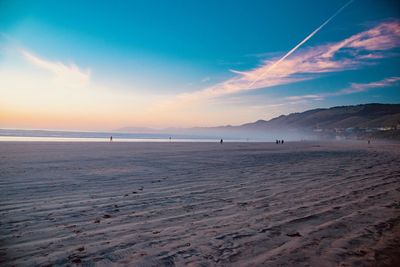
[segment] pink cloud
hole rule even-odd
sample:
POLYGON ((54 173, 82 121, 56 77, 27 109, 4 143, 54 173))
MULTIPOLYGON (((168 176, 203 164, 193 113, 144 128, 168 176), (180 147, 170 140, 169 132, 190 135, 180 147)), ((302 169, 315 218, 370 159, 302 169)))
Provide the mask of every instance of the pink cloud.
POLYGON ((199 91, 178 95, 178 99, 191 100, 206 98, 212 98, 252 90, 297 82, 317 78, 318 74, 325 73, 356 69, 369 64, 375 60, 386 56, 384 52, 400 46, 400 21, 391 21, 382 23, 370 29, 354 35, 341 41, 303 49, 300 49, 284 60, 276 59, 264 61, 262 65, 252 70, 239 72, 240 71, 231 70, 237 76, 199 91))
POLYGON ((53 73, 57 78, 62 79, 62 81, 71 84, 87 84, 90 80, 91 73, 90 69, 84 70, 81 69, 76 65, 72 63, 68 65, 64 63, 60 62, 55 62, 44 59, 37 56, 23 49, 20 49, 20 52, 24 59, 31 64, 37 67, 53 73))
POLYGON ((354 52, 371 51, 375 51, 388 50, 400 46, 400 23, 397 21, 393 21, 391 22, 385 22, 378 25, 369 30, 360 33, 352 36, 340 42, 335 43, 330 45, 330 47, 323 56, 326 57, 331 58, 340 50, 346 48, 350 48, 354 49, 354 52))
POLYGON ((352 83, 350 87, 351 88, 344 89, 340 91, 339 92, 339 93, 344 94, 348 94, 362 92, 375 88, 379 88, 386 87, 393 85, 400 81, 400 77, 389 77, 391 78, 387 78, 380 81, 368 83, 352 83))
POLYGON ((334 92, 329 93, 313 94, 294 96, 284 98, 289 101, 294 101, 317 100, 322 100, 327 97, 345 95, 356 93, 364 92, 372 89, 388 87, 392 86, 396 84, 400 81, 400 77, 389 77, 391 78, 386 78, 382 80, 368 83, 353 83, 347 88, 334 92))

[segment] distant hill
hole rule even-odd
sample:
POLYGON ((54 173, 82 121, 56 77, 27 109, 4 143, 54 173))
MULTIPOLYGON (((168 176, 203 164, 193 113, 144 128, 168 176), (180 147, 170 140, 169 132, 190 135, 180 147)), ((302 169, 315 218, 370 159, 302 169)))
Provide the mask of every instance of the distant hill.
POLYGON ((174 140, 181 139, 202 139, 219 141, 221 139, 248 141, 274 141, 279 138, 287 141, 321 139, 396 139, 400 141, 400 104, 364 104, 352 106, 341 106, 323 109, 322 108, 284 115, 268 120, 262 120, 235 126, 200 127, 186 128, 167 128, 161 129, 130 127, 123 128, 110 132, 90 132, 34 130, 0 129, 0 136, 21 137, 56 137, 79 138, 102 138, 106 141, 112 135, 116 140, 127 139, 170 139, 174 140))
POLYGON ((294 113, 287 115, 283 115, 268 121, 262 120, 237 126, 241 128, 258 129, 271 129, 284 128, 307 129, 321 128, 325 129, 344 128, 368 128, 391 127, 396 126, 400 121, 400 104, 374 104, 366 104, 351 106, 340 106, 324 109, 314 109, 299 113, 294 113))
POLYGON ((379 128, 396 128, 400 122, 400 104, 384 104, 373 103, 350 106, 340 106, 329 108, 320 108, 292 114, 279 116, 270 120, 259 120, 255 122, 234 126, 229 125, 225 126, 209 127, 179 128, 173 128, 157 129, 128 127, 119 129, 120 132, 151 133, 165 134, 173 136, 182 135, 211 138, 254 138, 272 140, 276 138, 284 138, 290 140, 297 140, 305 138, 336 138, 339 134, 346 138, 367 138, 375 136, 381 138, 400 139, 400 130, 386 131, 383 133, 379 128), (355 130, 349 133, 350 128, 355 130))

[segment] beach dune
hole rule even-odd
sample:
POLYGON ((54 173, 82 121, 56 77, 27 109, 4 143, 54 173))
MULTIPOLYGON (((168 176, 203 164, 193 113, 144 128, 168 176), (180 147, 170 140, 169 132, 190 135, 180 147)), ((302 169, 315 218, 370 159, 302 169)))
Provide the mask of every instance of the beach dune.
POLYGON ((286 142, 280 146, 273 143, 137 143, 69 143, 1 142, 0 147, 0 266, 49 266, 53 265, 118 266, 396 266, 400 266, 398 256, 400 245, 400 144, 353 142, 286 142))

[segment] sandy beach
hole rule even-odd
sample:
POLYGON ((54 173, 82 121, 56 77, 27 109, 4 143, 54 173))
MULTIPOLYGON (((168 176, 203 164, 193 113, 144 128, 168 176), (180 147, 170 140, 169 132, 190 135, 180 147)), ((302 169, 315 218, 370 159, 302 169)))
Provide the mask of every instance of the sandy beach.
POLYGON ((0 147, 0 266, 273 266, 395 266, 399 266, 400 230, 400 145, 385 143, 344 143, 288 142, 282 145, 271 143, 139 143, 67 143, 1 142, 0 147))

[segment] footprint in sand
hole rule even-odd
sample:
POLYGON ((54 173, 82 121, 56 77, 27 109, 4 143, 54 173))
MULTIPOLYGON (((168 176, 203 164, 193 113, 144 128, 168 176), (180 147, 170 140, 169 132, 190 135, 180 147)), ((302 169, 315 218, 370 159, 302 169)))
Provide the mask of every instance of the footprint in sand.
POLYGON ((292 232, 285 234, 290 237, 298 237, 303 236, 298 232, 292 232))

